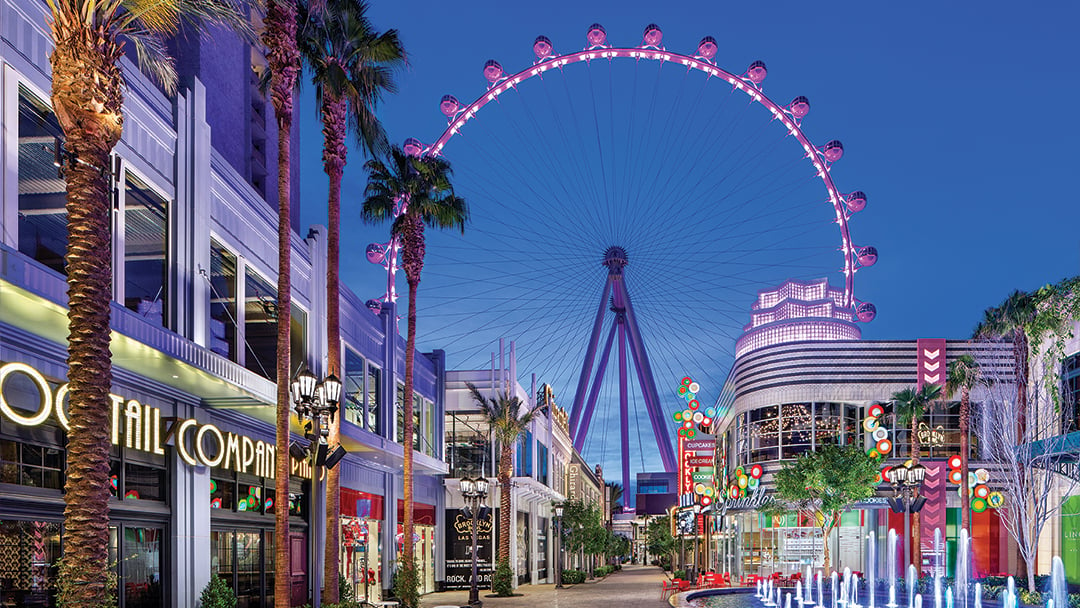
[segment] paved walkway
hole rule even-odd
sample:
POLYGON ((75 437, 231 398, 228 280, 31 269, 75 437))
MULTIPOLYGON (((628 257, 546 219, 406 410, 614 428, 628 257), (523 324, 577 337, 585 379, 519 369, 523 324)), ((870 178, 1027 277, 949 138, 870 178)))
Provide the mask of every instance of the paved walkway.
MULTIPOLYGON (((522 595, 508 598, 488 597, 490 590, 480 590, 480 597, 484 608, 540 608, 549 606, 575 608, 668 608, 668 603, 660 598, 661 583, 666 578, 659 567, 626 565, 621 570, 606 577, 575 585, 567 585, 558 590, 553 584, 519 586, 514 592, 522 595)), ((468 590, 427 594, 422 597, 421 608, 433 608, 437 606, 466 606, 468 598, 468 590)))

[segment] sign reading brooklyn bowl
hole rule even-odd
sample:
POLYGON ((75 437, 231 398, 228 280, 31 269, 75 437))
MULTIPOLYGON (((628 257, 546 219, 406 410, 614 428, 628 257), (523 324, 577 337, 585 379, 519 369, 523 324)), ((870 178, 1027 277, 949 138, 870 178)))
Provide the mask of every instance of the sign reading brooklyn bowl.
MULTIPOLYGON (((181 460, 191 466, 219 467, 266 478, 275 478, 275 444, 222 430, 213 424, 182 418, 163 418, 159 408, 117 395, 111 394, 111 441, 114 445, 162 456, 166 445, 173 445, 181 460)), ((0 415, 17 425, 34 427, 54 418, 66 432, 70 426, 67 411, 68 383, 61 383, 54 389, 44 375, 25 363, 11 362, 0 365, 0 415), (8 398, 17 392, 7 386, 17 375, 30 382, 25 391, 19 390, 20 407, 14 407, 8 398), (21 407, 27 395, 37 390, 37 405, 28 410, 21 407)), ((311 472, 307 463, 292 459, 292 473, 310 478, 311 472)))
MULTIPOLYGON (((472 549, 472 519, 461 510, 455 509, 446 509, 445 564, 445 590, 469 589, 471 585, 472 549)), ((477 550, 478 586, 485 587, 490 585, 492 573, 491 560, 493 552, 494 510, 490 510, 486 518, 477 520, 477 550)))

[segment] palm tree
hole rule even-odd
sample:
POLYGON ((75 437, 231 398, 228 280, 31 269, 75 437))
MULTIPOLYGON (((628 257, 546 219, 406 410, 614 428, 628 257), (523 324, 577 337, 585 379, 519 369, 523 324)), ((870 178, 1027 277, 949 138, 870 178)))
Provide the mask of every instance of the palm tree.
MULTIPOLYGON (((291 222, 290 218, 291 136, 293 113, 293 94, 300 69, 300 59, 297 41, 297 0, 267 0, 262 37, 270 80, 270 91, 277 127, 278 252, 276 370, 276 424, 275 491, 277 497, 287 497, 289 493, 290 458, 289 453, 290 409, 289 386, 291 353, 290 344, 291 314, 291 222)), ((289 608, 291 601, 291 569, 288 508, 276 508, 275 513, 275 572, 274 604, 276 608, 289 608)))
MULTIPOLYGON (((298 43, 304 62, 310 69, 323 124, 324 143, 323 156, 324 169, 329 179, 328 214, 327 309, 328 367, 330 372, 340 374, 341 367, 339 295, 340 207, 341 182, 347 154, 345 139, 351 125, 365 153, 371 156, 387 148, 385 133, 374 112, 382 91, 395 92, 392 70, 404 64, 404 54, 395 29, 380 34, 374 30, 366 15, 369 6, 362 0, 322 0, 317 7, 314 0, 300 3, 298 15, 298 43)), ((338 602, 340 491, 340 471, 334 467, 327 476, 326 531, 323 598, 327 603, 338 602)), ((329 440, 331 444, 340 442, 340 415, 331 422, 329 440)))
POLYGON ((165 51, 165 40, 187 24, 197 29, 203 22, 224 25, 242 32, 250 31, 245 18, 232 3, 222 0, 162 0, 152 3, 129 0, 47 0, 50 16, 52 85, 51 102, 64 135, 64 166, 67 194, 68 247, 65 254, 69 299, 68 378, 70 390, 70 418, 65 499, 64 570, 60 594, 64 604, 95 608, 105 603, 107 566, 109 474, 111 357, 110 348, 111 251, 110 204, 111 153, 123 133, 125 79, 119 62, 130 44, 140 68, 171 94, 178 84, 174 64, 165 51))
MULTIPOLYGON (((969 471, 969 459, 970 393, 972 389, 982 381, 979 367, 974 358, 968 354, 964 354, 949 364, 945 389, 947 396, 960 392, 959 430, 960 434, 961 483, 966 487, 969 471)), ((961 528, 970 531, 970 492, 962 492, 961 497, 961 528)))
POLYGON ((607 488, 610 488, 611 514, 617 513, 617 509, 621 509, 622 505, 621 502, 623 495, 623 488, 621 483, 612 481, 610 481, 605 484, 607 488))
MULTIPOLYGON (((909 434, 910 458, 913 464, 918 464, 921 450, 918 433, 918 425, 931 405, 938 399, 942 391, 941 384, 924 384, 920 389, 907 388, 893 394, 894 414, 898 425, 905 425, 910 427, 909 434)), ((912 562, 917 568, 921 568, 921 546, 918 540, 920 533, 920 521, 919 512, 912 514, 912 528, 915 540, 909 539, 904 540, 912 543, 912 562)))
POLYGON ((498 478, 500 490, 500 508, 498 560, 508 564, 510 558, 511 508, 511 492, 510 481, 512 474, 513 450, 521 436, 525 433, 536 414, 545 407, 547 403, 540 403, 530 409, 517 397, 504 392, 495 397, 485 397, 473 383, 466 384, 474 400, 482 409, 494 434, 500 450, 498 478))
MULTIPOLYGON (((452 172, 448 161, 434 157, 409 157, 398 145, 389 149, 387 163, 376 158, 364 164, 369 174, 362 211, 364 222, 377 223, 393 218, 392 238, 402 244, 402 266, 406 276, 409 294, 403 406, 404 412, 403 532, 405 540, 411 539, 413 534, 413 401, 414 355, 416 340, 416 298, 425 256, 425 225, 440 229, 457 228, 463 233, 468 214, 466 202, 454 194, 450 178, 452 172)), ((404 542, 404 561, 407 566, 413 564, 414 551, 413 542, 404 542)))
MULTIPOLYGON (((987 309, 984 313, 984 318, 973 332, 973 339, 1007 339, 1012 342, 1014 354, 1014 375, 1017 385, 1017 404, 1020 412, 1026 412, 1029 351, 1029 338, 1027 330, 1038 315, 1038 304, 1036 296, 1016 289, 1000 306, 987 309)), ((1024 420, 1020 419, 1019 424, 1019 432, 1023 434, 1024 420)))

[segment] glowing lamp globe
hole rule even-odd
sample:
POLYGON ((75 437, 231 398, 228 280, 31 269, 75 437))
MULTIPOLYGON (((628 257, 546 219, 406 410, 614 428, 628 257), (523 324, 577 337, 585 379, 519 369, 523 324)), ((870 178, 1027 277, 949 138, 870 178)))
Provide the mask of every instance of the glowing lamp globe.
POLYGON ((960 455, 954 455, 948 458, 948 464, 951 469, 959 469, 962 464, 962 459, 960 455))
MULTIPOLYGON (((867 197, 865 193, 861 191, 856 191, 849 194, 845 199, 845 204, 850 212, 856 212, 862 211, 866 207, 867 197)), ((841 147, 841 154, 842 152, 842 145, 841 147)))
POLYGON ((366 248, 366 257, 369 262, 377 264, 381 264, 385 259, 386 249, 384 245, 376 243, 371 243, 366 248))
POLYGON ((755 84, 759 84, 764 81, 767 75, 767 69, 765 63, 759 60, 752 63, 747 70, 746 77, 755 84))
POLYGON ((878 258, 878 253, 875 247, 871 246, 863 247, 857 250, 857 258, 861 266, 866 267, 873 266, 876 262, 878 258))
POLYGON ((697 48, 697 56, 710 60, 714 58, 717 52, 718 47, 715 39, 711 36, 705 36, 700 42, 697 48))
POLYGON ((695 412, 692 418, 693 422, 700 424, 704 419, 704 415, 700 412, 695 412))
POLYGON ((606 31, 599 23, 594 23, 588 28, 587 35, 587 41, 590 47, 603 46, 606 42, 606 31))
POLYGON ((419 157, 423 149, 421 142, 415 138, 409 138, 404 141, 402 149, 408 157, 419 157))
POLYGON ((650 24, 644 29, 643 40, 643 46, 652 46, 657 47, 661 44, 663 36, 662 32, 658 25, 654 24, 650 24))
POLYGON ((488 60, 485 64, 483 71, 485 78, 492 84, 496 83, 503 77, 504 73, 500 64, 494 60, 488 60))
POLYGON ((798 96, 793 100, 789 106, 789 110, 791 111, 792 115, 799 119, 801 119, 807 115, 810 109, 810 104, 807 97, 803 96, 798 96))
POLYGON ((544 59, 551 56, 553 52, 553 47, 551 41, 545 36, 540 35, 534 41, 533 49, 534 53, 538 59, 544 59))
POLYGON ((452 95, 444 95, 440 103, 440 111, 449 118, 451 118, 459 112, 461 107, 457 98, 452 95))
POLYGON ((708 496, 703 496, 701 499, 701 504, 704 506, 708 506, 710 505, 712 501, 710 497, 708 496))
POLYGON ((856 317, 858 321, 866 323, 872 321, 876 316, 876 307, 871 303, 865 302, 859 304, 856 308, 856 317))
POLYGON ((884 407, 880 404, 874 404, 870 406, 868 412, 869 416, 880 417, 884 415, 884 407))
POLYGON ((693 410, 697 410, 700 406, 700 405, 699 401, 695 399, 691 399, 688 403, 688 405, 689 409, 693 410))
POLYGON ((700 389, 700 385, 696 382, 692 382, 688 387, 690 392, 694 393, 698 393, 700 389))
POLYGON ((826 160, 831 163, 838 161, 843 155, 843 144, 838 140, 832 140, 825 145, 823 149, 823 154, 826 160))
POLYGON ((681 422, 683 419, 682 412, 675 412, 673 415, 673 419, 677 422, 681 422))
POLYGON ((689 377, 684 377, 681 382, 682 385, 687 387, 693 382, 691 378, 689 377))

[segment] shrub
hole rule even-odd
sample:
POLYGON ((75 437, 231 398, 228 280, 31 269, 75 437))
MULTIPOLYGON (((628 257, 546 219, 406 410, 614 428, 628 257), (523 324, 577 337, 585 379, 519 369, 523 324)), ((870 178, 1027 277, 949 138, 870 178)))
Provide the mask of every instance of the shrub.
POLYGON ((1042 593, 1038 591, 1030 592, 1026 590, 1019 590, 1018 593, 1021 603, 1025 604, 1038 606, 1045 603, 1042 593))
POLYGON ((202 608, 236 608, 237 604, 237 600, 235 595, 222 577, 216 575, 212 575, 210 580, 202 592, 200 598, 202 608))
POLYGON ((610 574, 614 571, 614 567, 609 565, 605 565, 595 569, 595 576, 600 577, 604 577, 610 574))
POLYGON ((583 571, 572 569, 566 569, 562 571, 562 580, 563 584, 577 584, 584 583, 586 579, 586 573, 583 571))
POLYGON ((507 560, 500 560, 492 577, 492 590, 497 596, 504 597, 508 597, 513 595, 513 573, 507 560))
POLYGON ((419 608, 420 603, 419 594, 419 570, 415 562, 400 561, 398 565, 398 569, 393 578, 393 592, 399 601, 401 608, 419 608))

